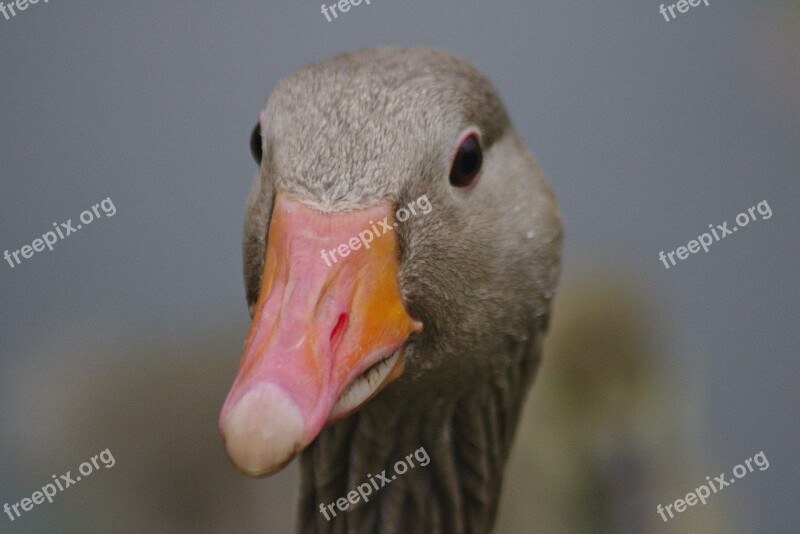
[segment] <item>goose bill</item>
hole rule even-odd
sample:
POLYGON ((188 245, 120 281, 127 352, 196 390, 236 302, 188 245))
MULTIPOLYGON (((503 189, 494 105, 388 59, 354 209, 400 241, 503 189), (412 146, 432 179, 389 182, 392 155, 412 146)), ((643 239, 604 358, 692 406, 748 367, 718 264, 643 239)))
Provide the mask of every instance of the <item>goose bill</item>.
POLYGON ((273 209, 260 291, 237 375, 220 414, 220 427, 229 457, 241 472, 257 477, 277 472, 317 436, 325 424, 350 414, 403 372, 403 347, 411 333, 420 330, 422 325, 410 317, 404 308, 397 279, 397 247, 394 232, 382 233, 366 246, 352 247, 353 239, 376 221, 394 221, 390 202, 364 209, 338 213, 322 213, 290 197, 278 193, 273 209), (336 250, 335 262, 329 253, 327 262, 321 252, 336 250), (343 244, 347 244, 347 254, 339 253, 343 244))

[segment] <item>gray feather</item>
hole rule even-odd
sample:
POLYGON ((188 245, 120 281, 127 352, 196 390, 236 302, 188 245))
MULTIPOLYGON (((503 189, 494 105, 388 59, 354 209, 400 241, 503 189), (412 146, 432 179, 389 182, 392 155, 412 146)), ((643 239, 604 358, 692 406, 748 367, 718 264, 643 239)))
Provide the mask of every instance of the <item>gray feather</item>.
POLYGON ((325 212, 345 211, 388 200, 400 206, 426 194, 433 207, 431 213, 411 218, 397 228, 400 251, 399 281, 406 308, 426 326, 407 348, 405 373, 352 416, 324 430, 302 456, 303 493, 299 516, 299 532, 489 532, 494 521, 505 463, 524 398, 535 371, 558 272, 562 228, 557 202, 545 178, 515 131, 493 86, 475 67, 449 53, 427 49, 372 48, 341 55, 298 71, 279 81, 269 97, 262 126, 264 157, 248 204, 244 246, 247 298, 251 304, 258 294, 272 199, 277 189, 325 212), (359 504, 328 522, 319 512, 319 503, 331 503, 367 479, 424 446, 432 461, 427 467, 413 469, 375 493, 373 501, 359 504), (481 180, 471 191, 455 190, 448 182, 450 161, 459 134, 468 126, 480 129, 484 153, 481 180))

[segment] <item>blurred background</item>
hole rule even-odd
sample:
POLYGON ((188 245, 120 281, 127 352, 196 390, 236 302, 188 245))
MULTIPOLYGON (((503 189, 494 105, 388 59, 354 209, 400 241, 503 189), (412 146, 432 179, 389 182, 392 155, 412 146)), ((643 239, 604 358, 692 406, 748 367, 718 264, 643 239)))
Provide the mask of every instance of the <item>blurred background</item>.
POLYGON ((0 261, 0 504, 16 502, 108 447, 117 465, 95 473, 13 522, 0 514, 0 532, 292 532, 297 494, 297 465, 263 481, 240 476, 228 463, 215 425, 219 408, 232 380, 249 323, 241 275, 241 242, 244 206, 255 169, 247 139, 270 89, 284 74, 342 51, 373 45, 422 45, 443 48, 473 61, 497 86, 513 121, 559 194, 565 222, 564 266, 547 350, 510 461, 496 532, 796 532, 799 524, 800 359, 798 252, 800 177, 800 2, 710 2, 666 22, 654 2, 487 2, 444 0, 440 2, 373 0, 328 23, 316 2, 167 2, 41 2, 0 23, 0 252, 19 248, 109 196, 117 210, 13 268, 0 261), (774 214, 667 270, 657 257, 766 199, 774 214), (665 505, 762 450, 771 464, 664 524, 655 507, 665 505))

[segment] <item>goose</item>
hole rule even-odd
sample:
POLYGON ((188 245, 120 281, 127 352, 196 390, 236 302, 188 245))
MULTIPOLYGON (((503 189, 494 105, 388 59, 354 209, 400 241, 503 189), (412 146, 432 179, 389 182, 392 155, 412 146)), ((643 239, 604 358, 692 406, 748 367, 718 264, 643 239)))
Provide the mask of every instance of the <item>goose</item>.
POLYGON ((219 426, 230 461, 243 473, 257 478, 275 473, 300 454, 301 489, 297 532, 491 532, 506 463, 523 403, 539 361, 559 272, 562 229, 559 206, 551 187, 511 123, 498 94, 486 77, 466 60, 436 49, 377 47, 342 54, 291 73, 275 85, 251 135, 251 150, 258 168, 246 208, 243 253, 246 296, 252 321, 235 379, 220 411, 219 426), (400 209, 424 197, 431 209, 400 218, 400 209), (354 503, 347 497, 369 480, 372 494, 354 503), (383 232, 359 246, 359 235, 384 221, 383 232), (415 451, 424 451, 430 463, 415 462, 415 451), (321 258, 326 251, 338 251, 335 263, 321 258))

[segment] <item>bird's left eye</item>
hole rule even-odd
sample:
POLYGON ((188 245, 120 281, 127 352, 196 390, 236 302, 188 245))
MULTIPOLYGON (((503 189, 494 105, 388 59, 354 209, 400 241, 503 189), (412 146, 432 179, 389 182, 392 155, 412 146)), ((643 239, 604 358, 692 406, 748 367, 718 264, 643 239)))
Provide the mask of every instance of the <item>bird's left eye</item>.
POLYGON ((482 166, 482 151, 478 134, 476 131, 467 131, 462 137, 457 149, 453 157, 449 178, 450 184, 455 187, 464 188, 471 187, 476 182, 482 166))
POLYGON ((263 155, 262 142, 262 138, 260 130, 260 123, 257 123, 254 128, 251 134, 250 139, 250 147, 251 153, 255 161, 260 165, 262 160, 263 155))

